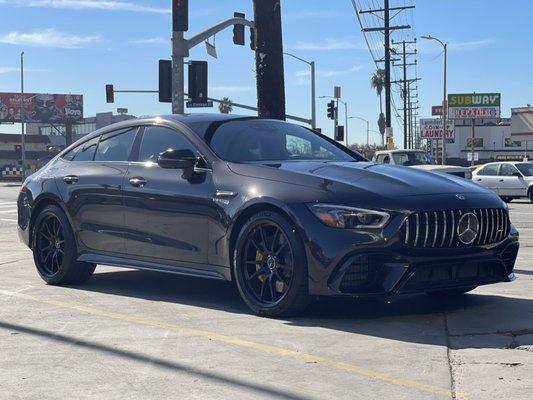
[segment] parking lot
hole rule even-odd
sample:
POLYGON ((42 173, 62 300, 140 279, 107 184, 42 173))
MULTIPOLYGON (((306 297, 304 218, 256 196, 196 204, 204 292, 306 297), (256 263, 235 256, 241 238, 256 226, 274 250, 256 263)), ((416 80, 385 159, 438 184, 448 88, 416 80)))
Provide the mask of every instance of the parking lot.
POLYGON ((208 399, 234 398, 327 399, 530 399, 533 388, 533 205, 527 201, 515 201, 510 204, 512 220, 521 233, 521 248, 516 267, 517 281, 479 288, 470 294, 448 301, 438 301, 426 296, 408 296, 389 303, 379 300, 317 300, 303 317, 288 319, 265 319, 250 315, 229 283, 99 266, 92 280, 80 287, 47 287, 36 274, 30 251, 19 242, 16 233, 16 199, 19 186, 0 184, 0 397, 4 399, 149 399, 189 398, 208 399))

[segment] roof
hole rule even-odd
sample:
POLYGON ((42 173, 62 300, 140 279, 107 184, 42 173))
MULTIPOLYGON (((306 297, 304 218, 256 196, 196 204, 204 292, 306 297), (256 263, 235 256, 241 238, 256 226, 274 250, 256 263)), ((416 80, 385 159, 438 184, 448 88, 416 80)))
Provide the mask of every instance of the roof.
POLYGON ((257 118, 255 117, 240 115, 231 114, 213 113, 196 113, 194 114, 181 114, 163 115, 159 116, 160 118, 172 120, 186 124, 186 125, 194 123, 204 123, 226 121, 246 118, 244 119, 257 118))

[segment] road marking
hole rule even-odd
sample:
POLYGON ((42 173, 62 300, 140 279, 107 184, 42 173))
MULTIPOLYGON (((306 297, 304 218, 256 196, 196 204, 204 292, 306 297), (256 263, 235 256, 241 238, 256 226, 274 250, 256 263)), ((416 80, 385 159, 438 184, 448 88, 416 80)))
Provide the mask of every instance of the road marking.
MULTIPOLYGON (((0 294, 33 301, 43 304, 52 305, 66 309, 79 311, 93 315, 156 328, 164 329, 191 336, 201 337, 222 343, 264 352, 305 362, 317 364, 338 370, 404 387, 442 396, 448 398, 452 397, 451 391, 446 389, 421 382, 388 374, 350 363, 284 348, 237 338, 201 329, 188 327, 160 321, 141 318, 131 315, 108 311, 85 305, 65 302, 28 294, 0 290, 0 294)), ((465 399, 464 394, 456 393, 456 399, 465 399)))

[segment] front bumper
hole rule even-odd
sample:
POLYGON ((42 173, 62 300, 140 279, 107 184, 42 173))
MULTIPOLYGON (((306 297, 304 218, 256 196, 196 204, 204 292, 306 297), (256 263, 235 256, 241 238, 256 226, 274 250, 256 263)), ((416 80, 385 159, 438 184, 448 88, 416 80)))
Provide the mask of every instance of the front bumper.
MULTIPOLYGON (((518 233, 512 224, 508 230, 509 234, 498 242, 485 245, 444 248, 414 248, 406 246, 399 235, 404 219, 395 217, 380 234, 369 232, 344 230, 326 227, 319 222, 300 214, 306 222, 300 231, 305 243, 309 278, 309 291, 311 295, 332 296, 349 296, 356 297, 380 295, 385 296, 408 293, 417 293, 456 288, 466 288, 499 282, 509 282, 514 280, 513 270, 519 248, 518 233)), ((301 213, 306 211, 300 208, 301 213)))

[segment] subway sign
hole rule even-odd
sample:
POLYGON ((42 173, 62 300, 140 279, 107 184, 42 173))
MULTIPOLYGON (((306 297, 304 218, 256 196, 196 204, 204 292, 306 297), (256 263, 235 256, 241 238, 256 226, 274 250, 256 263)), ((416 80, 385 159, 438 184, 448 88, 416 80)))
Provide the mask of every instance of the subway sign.
POLYGON ((449 94, 448 96, 449 118, 462 119, 487 118, 496 119, 500 118, 501 106, 501 93, 475 93, 471 94, 449 94))

